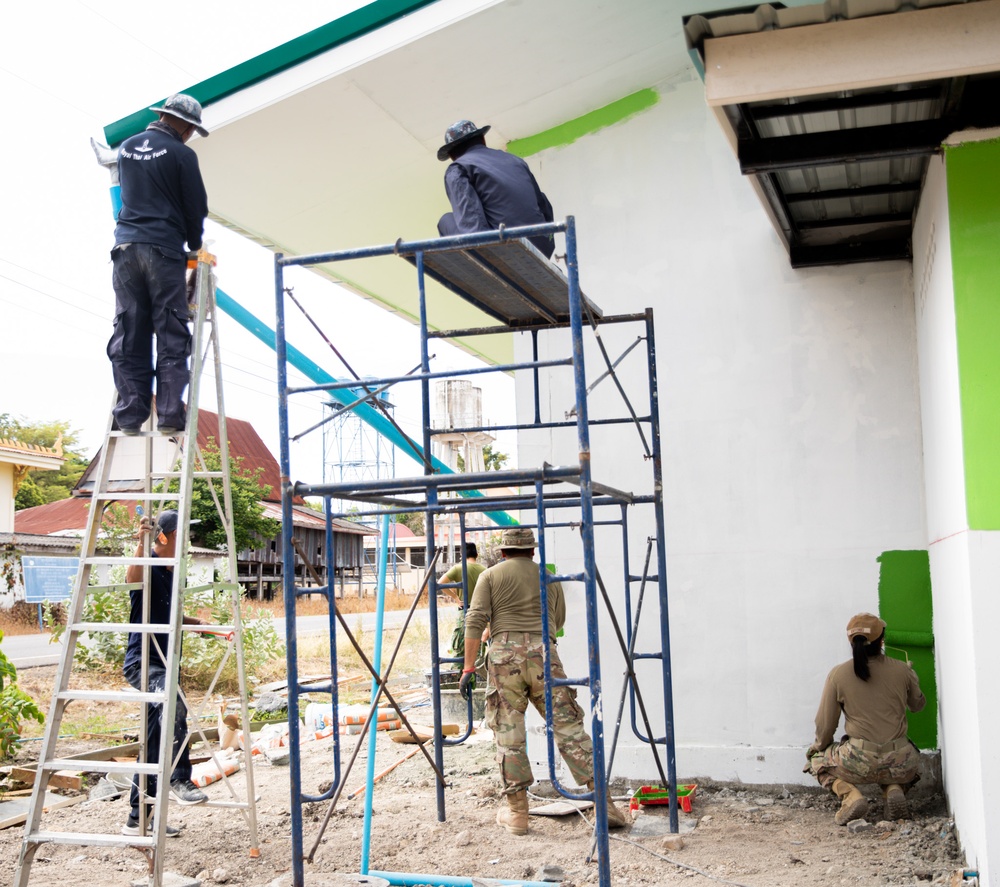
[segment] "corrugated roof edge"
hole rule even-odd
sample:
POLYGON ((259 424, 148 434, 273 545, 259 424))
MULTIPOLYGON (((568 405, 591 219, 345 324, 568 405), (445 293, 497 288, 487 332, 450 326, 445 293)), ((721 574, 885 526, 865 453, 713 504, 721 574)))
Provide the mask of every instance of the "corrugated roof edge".
MULTIPOLYGON (((420 8, 431 4, 437 0, 375 0, 365 6, 203 81, 181 91, 194 96, 204 107, 319 54, 379 28, 420 8)), ((106 126, 104 132, 108 145, 114 147, 129 137, 141 131, 157 117, 154 113, 144 108, 106 126)))

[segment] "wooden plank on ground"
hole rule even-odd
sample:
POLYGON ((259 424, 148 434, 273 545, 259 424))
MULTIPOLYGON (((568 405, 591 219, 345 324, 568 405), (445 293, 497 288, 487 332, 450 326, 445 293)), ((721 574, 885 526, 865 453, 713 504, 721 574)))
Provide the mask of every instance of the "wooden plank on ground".
MULTIPOLYGON (((82 787, 82 773, 78 771, 60 770, 51 775, 48 784, 52 789, 64 789, 79 791, 82 787)), ((10 776, 14 780, 29 786, 34 785, 37 772, 35 767, 12 767, 10 776)))
MULTIPOLYGON (((394 742, 406 744, 413 744, 418 741, 421 743, 434 739, 433 727, 418 725, 412 725, 417 738, 415 738, 408 730, 404 729, 389 731, 389 738, 394 742)), ((460 732, 458 724, 442 724, 442 735, 456 735, 460 732)))

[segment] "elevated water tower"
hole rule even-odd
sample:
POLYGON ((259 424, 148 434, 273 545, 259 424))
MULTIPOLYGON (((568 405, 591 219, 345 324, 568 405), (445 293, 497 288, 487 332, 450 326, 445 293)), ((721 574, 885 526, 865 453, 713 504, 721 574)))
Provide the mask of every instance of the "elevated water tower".
MULTIPOLYGON (((432 454, 456 471, 471 472, 484 472, 483 447, 496 439, 491 435, 479 429, 483 428, 482 390, 466 379, 439 380, 435 385, 432 427, 436 432, 432 437, 432 454)), ((459 528, 457 516, 435 519, 436 544, 446 549, 445 563, 455 563, 454 551, 459 539, 459 528)), ((487 527, 490 523, 481 513, 467 515, 467 528, 487 527)), ((475 541, 477 534, 471 533, 466 541, 475 541)))

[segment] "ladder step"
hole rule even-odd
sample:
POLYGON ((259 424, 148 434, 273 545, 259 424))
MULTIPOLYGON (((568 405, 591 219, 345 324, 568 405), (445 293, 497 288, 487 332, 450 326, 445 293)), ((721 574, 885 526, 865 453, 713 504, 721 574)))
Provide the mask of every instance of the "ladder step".
POLYGON ((90 565, 105 565, 116 566, 121 565, 130 566, 134 565, 149 566, 175 566, 180 562, 178 557, 169 558, 157 557, 95 556, 89 556, 81 559, 82 563, 90 565))
POLYGON ((121 431, 110 431, 109 438, 158 438, 169 439, 187 435, 184 429, 167 434, 158 430, 152 431, 140 431, 128 434, 121 431))
POLYGON ((68 625, 66 630, 80 632, 104 632, 111 633, 115 632, 144 633, 167 633, 171 630, 172 626, 168 624, 150 623, 79 622, 68 625))
POLYGON ((37 831, 29 834, 26 838, 26 842, 40 844, 45 843, 111 847, 118 846, 125 847, 130 846, 155 848, 156 840, 154 836, 139 837, 110 834, 99 834, 64 832, 37 831))
POLYGON ((65 701, 97 701, 161 703, 165 700, 165 692, 144 692, 133 690, 81 690, 69 689, 54 694, 55 698, 65 701))
POLYGON ((53 759, 37 765, 40 770, 66 770, 125 774, 142 773, 149 775, 159 775, 160 763, 121 762, 117 761, 70 759, 53 759))
POLYGON ((93 500, 108 501, 106 500, 116 501, 126 499, 131 500, 148 502, 159 501, 177 501, 181 498, 179 493, 153 493, 123 492, 114 493, 110 492, 102 492, 91 495, 93 500))
MULTIPOLYGON (((196 478, 223 478, 225 473, 221 471, 200 471, 196 470, 192 472, 192 476, 196 478)), ((152 475, 158 478, 177 478, 182 476, 183 472, 173 471, 168 471, 152 475)))

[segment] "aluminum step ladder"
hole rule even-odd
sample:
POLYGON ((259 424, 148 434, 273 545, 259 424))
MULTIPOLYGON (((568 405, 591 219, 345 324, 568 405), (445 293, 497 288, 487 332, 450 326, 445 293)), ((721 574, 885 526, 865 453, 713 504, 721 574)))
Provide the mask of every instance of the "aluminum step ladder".
POLYGON ((245 787, 242 797, 213 748, 211 755, 232 800, 208 801, 206 805, 240 809, 248 827, 251 859, 259 856, 253 769, 249 746, 250 730, 231 490, 229 451, 224 408, 214 275, 214 257, 202 250, 195 264, 195 307, 187 427, 169 437, 151 429, 151 418, 137 435, 124 435, 110 418, 99 460, 62 647, 60 663, 40 755, 14 882, 15 887, 28 887, 34 855, 43 844, 136 848, 148 858, 150 885, 162 885, 170 778, 173 768, 173 727, 179 691, 180 633, 184 628, 217 635, 228 647, 199 707, 192 710, 188 742, 200 740, 210 747, 199 717, 231 655, 236 657, 245 751, 245 787), (137 762, 87 760, 86 769, 110 775, 138 775, 140 798, 140 835, 84 833, 43 827, 43 821, 67 816, 46 811, 46 789, 55 771, 79 768, 80 762, 59 756, 58 739, 66 708, 73 701, 99 702, 108 701, 136 705, 140 713, 140 753, 137 762), (74 656, 83 634, 99 632, 142 633, 142 687, 147 687, 147 671, 155 634, 168 634, 167 649, 160 652, 168 674, 163 692, 138 692, 129 687, 104 690, 74 689, 71 684, 74 656), (98 555, 106 509, 121 500, 136 501, 151 518, 167 507, 178 511, 177 544, 173 558, 98 555), (187 578, 191 502, 196 479, 208 488, 227 536, 228 581, 189 588, 187 578), (96 567, 127 567, 142 566, 143 623, 85 622, 86 598, 97 590, 124 595, 138 585, 90 585, 96 567), (209 470, 198 438, 199 398, 203 373, 208 360, 212 360, 218 412, 218 447, 221 470, 209 470), (183 595, 210 590, 228 594, 233 606, 230 624, 183 626, 183 595), (169 625, 149 622, 151 569, 152 565, 172 567, 172 593, 169 625), (145 745, 147 704, 163 705, 161 738, 157 761, 149 764, 145 745), (155 796, 146 796, 146 780, 156 776, 159 790, 155 796), (121 470, 136 483, 122 483, 121 470), (135 490, 141 476, 143 490, 135 490))

